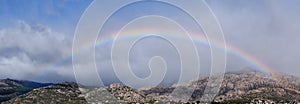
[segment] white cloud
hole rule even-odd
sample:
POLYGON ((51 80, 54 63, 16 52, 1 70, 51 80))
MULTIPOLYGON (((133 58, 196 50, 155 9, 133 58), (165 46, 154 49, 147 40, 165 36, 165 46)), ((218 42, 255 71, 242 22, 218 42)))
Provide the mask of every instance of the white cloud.
POLYGON ((34 69, 34 64, 32 60, 25 54, 24 53, 8 58, 1 58, 0 63, 0 75, 3 76, 11 77, 15 77, 19 79, 23 77, 26 77, 26 75, 31 74, 33 73, 35 68, 34 69))
MULTIPOLYGON (((0 59, 0 64, 1 78, 7 78, 5 77, 20 79, 28 79, 32 78, 37 74, 42 73, 46 71, 58 62, 62 60, 65 56, 69 55, 71 51, 71 39, 66 39, 64 34, 54 31, 49 27, 40 24, 34 25, 29 24, 23 21, 17 21, 15 25, 11 27, 8 27, 0 29, 0 54, 1 52, 0 59)), ((65 70, 64 73, 73 73, 72 70, 62 69, 58 67, 65 68, 71 68, 64 65, 55 67, 50 70, 54 73, 62 72, 59 70, 65 70), (71 72, 66 72, 66 70, 71 71, 71 72)), ((31 79, 34 80, 44 80, 42 79, 31 79)), ((66 74, 61 73, 62 76, 66 74)), ((69 63, 65 65, 70 65, 69 63)))

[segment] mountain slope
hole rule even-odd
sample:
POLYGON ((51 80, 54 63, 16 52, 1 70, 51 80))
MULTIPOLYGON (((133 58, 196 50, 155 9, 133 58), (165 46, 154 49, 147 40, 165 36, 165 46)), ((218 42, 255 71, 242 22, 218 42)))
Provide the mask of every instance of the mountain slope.
MULTIPOLYGON (((295 100, 300 101, 300 92, 299 94, 300 82, 299 84, 300 79, 292 76, 285 75, 281 75, 277 74, 277 78, 275 79, 265 74, 251 69, 248 69, 243 71, 226 73, 223 80, 222 85, 220 89, 219 94, 215 97, 214 102, 228 102, 235 103, 233 102, 245 103, 249 103, 255 99, 260 99, 273 101, 278 103, 281 102, 291 102, 295 100)), ((189 83, 176 86, 184 88, 191 86, 196 86, 196 88, 190 99, 191 102, 195 102, 199 100, 204 91, 207 84, 208 77, 201 77, 197 79, 189 82, 189 83)), ((171 93, 175 86, 169 87, 156 87, 146 90, 142 90, 146 95, 148 97, 153 97, 157 100, 161 100, 161 98, 165 98, 171 93)), ((179 96, 173 96, 174 98, 178 97, 180 100, 179 96)))
MULTIPOLYGON (((300 101, 300 95, 299 91, 300 85, 299 87, 299 82, 292 81, 291 79, 283 79, 280 77, 291 77, 296 78, 296 77, 285 75, 279 75, 271 77, 263 73, 253 70, 254 71, 250 71, 241 73, 230 73, 226 74, 219 94, 216 98, 215 101, 227 101, 231 100, 249 102, 252 100, 257 98, 267 100, 271 100, 278 103, 281 102, 290 102, 294 100, 296 100, 300 101)), ((299 77, 297 80, 300 81, 299 77)))
MULTIPOLYGON (((189 102, 198 102, 205 89, 209 76, 203 76, 191 81, 187 83, 183 84, 168 86, 160 86, 144 89, 137 90, 121 84, 113 84, 109 86, 101 88, 93 88, 81 87, 81 92, 80 92, 76 83, 63 83, 57 84, 35 89, 25 94, 11 100, 5 103, 22 103, 26 104, 39 103, 43 104, 46 103, 82 103, 84 104, 88 102, 99 103, 143 103, 153 103, 156 101, 160 101, 168 97, 176 87, 183 89, 190 86, 197 86, 191 97, 189 102)), ((287 75, 276 74, 276 78, 272 77, 260 72, 254 70, 248 69, 243 71, 226 73, 220 89, 219 94, 214 98, 214 102, 225 103, 256 103, 260 102, 277 103, 295 103, 300 102, 300 83, 300 79, 296 77, 287 75)), ((176 99, 180 99, 180 94, 172 96, 176 99)))
POLYGON ((55 104, 59 103, 68 104, 86 104, 86 102, 83 96, 80 96, 81 93, 78 88, 78 85, 75 83, 63 82, 65 83, 61 83, 48 86, 35 89, 27 93, 10 100, 7 102, 2 103, 5 104, 37 104, 35 103, 42 104, 55 104))
POLYGON ((141 93, 136 90, 124 85, 120 84, 112 84, 109 86, 102 88, 91 88, 81 87, 82 91, 85 91, 82 93, 79 89, 78 84, 74 83, 66 82, 62 83, 61 83, 48 86, 35 89, 27 93, 22 95, 3 103, 4 104, 33 104, 37 103, 42 104, 55 104, 59 103, 68 104, 87 104, 87 101, 97 103, 125 103, 142 102, 146 102, 146 97, 141 93), (104 92, 106 91, 110 91, 108 93, 104 92), (101 98, 105 98, 106 99, 101 99, 101 98), (108 96, 108 94, 110 95, 112 96, 108 96), (107 97, 112 97, 110 98, 107 97))
POLYGON ((86 97, 88 102, 99 103, 137 103, 143 103, 150 102, 151 100, 146 98, 146 96, 142 93, 135 89, 131 88, 131 87, 120 84, 112 84, 108 86, 103 88, 81 89, 86 97))
POLYGON ((0 80, 0 103, 4 101, 6 101, 17 96, 21 95, 30 91, 35 88, 37 88, 45 86, 51 85, 51 83, 40 83, 28 81, 22 81, 10 79, 2 79, 4 80, 0 80))

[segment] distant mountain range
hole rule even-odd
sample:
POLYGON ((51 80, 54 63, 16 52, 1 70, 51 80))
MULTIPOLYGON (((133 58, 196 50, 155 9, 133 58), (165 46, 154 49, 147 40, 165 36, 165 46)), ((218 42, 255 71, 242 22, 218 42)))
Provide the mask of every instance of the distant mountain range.
MULTIPOLYGON (((203 76, 184 84, 168 86, 159 86, 150 88, 136 89, 120 84, 112 84, 109 86, 101 88, 92 88, 82 87, 81 92, 76 83, 67 82, 56 84, 46 84, 27 81, 21 81, 9 79, 0 80, 0 101, 4 104, 31 104, 35 103, 44 104, 55 103, 72 104, 77 103, 84 104, 88 102, 109 103, 157 103, 168 96, 177 87, 184 88, 190 86, 197 86, 191 97, 189 103, 198 103, 202 95, 207 84, 208 76, 203 76), (115 96, 114 97, 102 96, 106 94, 115 96), (101 94, 100 100, 97 95, 101 94), (104 90, 109 91, 105 94, 104 90)), ((297 77, 286 75, 276 74, 276 79, 273 78, 263 73, 250 69, 249 69, 238 72, 230 72, 225 74, 223 82, 218 95, 214 98, 214 103, 296 103, 294 104, 300 103, 300 79, 297 77)), ((178 103, 178 102, 167 101, 167 102, 178 103)), ((174 97, 176 100, 176 94, 174 97)))

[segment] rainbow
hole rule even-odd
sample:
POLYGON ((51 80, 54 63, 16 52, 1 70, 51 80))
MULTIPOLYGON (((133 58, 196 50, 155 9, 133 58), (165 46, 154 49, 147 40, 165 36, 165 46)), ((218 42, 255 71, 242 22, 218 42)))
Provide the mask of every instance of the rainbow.
MULTIPOLYGON (((263 62, 259 60, 259 59, 244 51, 239 49, 232 45, 228 43, 226 43, 226 49, 228 54, 233 55, 241 59, 242 59, 247 62, 252 66, 255 66, 256 70, 258 70, 265 73, 270 74, 274 72, 270 67, 263 62)), ((192 35, 194 41, 200 43, 198 42, 202 43, 206 43, 204 44, 208 45, 207 41, 205 37, 202 36, 204 35, 192 35)), ((216 44, 216 46, 221 46, 217 44, 223 44, 219 42, 213 44, 216 44)), ((217 48, 224 49, 224 47, 223 47, 219 47, 217 48)))
MULTIPOLYGON (((227 43, 226 44, 226 48, 228 54, 235 56, 243 60, 252 66, 254 66, 256 70, 268 74, 272 78, 275 80, 276 80, 277 75, 268 65, 261 61, 257 58, 246 52, 235 47, 234 46, 227 43)), ((49 66, 43 70, 41 70, 38 72, 36 73, 39 73, 35 78, 39 77, 39 75, 44 75, 40 73, 44 73, 48 71, 57 67, 58 66, 62 65, 66 62, 71 60, 72 59, 72 55, 68 55, 61 60, 56 61, 54 65, 49 66), (43 71, 45 72, 42 72, 43 71)), ((201 34, 191 34, 191 37, 195 44, 207 45, 207 46, 209 45, 205 36, 201 34)), ((99 42, 99 39, 95 45, 97 47, 99 47, 108 44, 114 40, 114 37, 112 36, 108 36, 110 37, 105 37, 100 40, 99 42)), ((137 33, 136 31, 127 31, 126 34, 131 34, 129 35, 125 35, 119 38, 120 39, 126 39, 136 37, 141 35, 139 34, 143 34, 143 32, 138 34, 137 33)), ((88 48, 90 48, 93 46, 90 46, 91 42, 87 42, 85 43, 87 44, 81 45, 83 51, 84 50, 88 48)), ((217 47, 219 46, 223 46, 221 42, 217 43, 214 43, 217 48, 221 49, 225 49, 224 47, 217 47)), ((116 33, 111 33, 114 34, 116 33)))
MULTIPOLYGON (((256 70, 258 70, 267 74, 272 75, 275 73, 268 65, 261 61, 259 59, 244 51, 239 49, 232 45, 228 43, 226 43, 226 50, 228 54, 235 56, 243 60, 252 66, 254 66, 256 70)), ((209 44, 205 35, 201 34, 193 33, 194 34, 190 34, 190 36, 195 43, 198 44, 205 45, 209 46, 209 44)), ((124 39, 128 38, 137 37, 141 35, 141 34, 145 34, 149 33, 149 30, 144 30, 142 29, 137 32, 138 31, 128 31, 124 32, 125 34, 126 35, 122 34, 120 37, 120 39, 124 39)), ((108 43, 112 41, 113 41, 114 36, 110 36, 112 37, 103 37, 105 38, 101 40, 103 41, 98 41, 96 45, 96 46, 100 45, 104 43, 108 43)), ((223 46, 224 46, 222 42, 217 42, 212 44, 215 44, 213 45, 220 49, 225 50, 225 47, 220 47, 223 46)), ((179 37, 175 37, 179 39, 181 38, 179 37)), ((111 33, 114 34, 118 34, 116 33, 111 33)), ((150 31, 154 31, 156 30, 152 30, 150 31)))

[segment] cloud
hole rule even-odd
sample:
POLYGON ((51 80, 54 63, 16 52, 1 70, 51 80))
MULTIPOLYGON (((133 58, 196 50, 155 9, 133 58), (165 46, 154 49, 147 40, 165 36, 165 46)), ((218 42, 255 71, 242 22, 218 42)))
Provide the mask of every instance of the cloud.
MULTIPOLYGON (((209 6, 216 15, 224 31, 226 42, 252 55, 265 63, 275 71, 296 75, 300 75, 299 65, 300 59, 300 49, 297 48, 300 43, 299 27, 300 27, 299 15, 300 9, 294 2, 298 1, 291 1, 282 3, 279 1, 263 1, 259 0, 255 1, 221 1, 208 1, 209 6)), ((8 78, 25 79, 48 82, 75 81, 72 66, 70 54, 71 50, 72 35, 58 32, 48 26, 37 24, 29 24, 24 21, 17 21, 13 26, 0 29, 0 78, 8 78)), ((159 55, 165 56, 169 72, 165 80, 166 83, 175 82, 177 81, 179 66, 178 57, 175 51, 165 41, 150 39, 147 41, 142 41, 133 48, 131 55, 130 63, 132 66, 132 71, 140 77, 146 77, 150 73, 147 63, 152 56, 159 55)), ((106 84, 119 81, 113 70, 110 57, 111 43, 104 43, 96 48, 96 60, 99 74, 106 84)), ((200 44, 197 46, 200 57, 201 74, 210 72, 210 52, 208 47, 200 44)), ((242 69, 244 67, 248 67, 250 64, 235 56, 229 55, 227 63, 227 70, 229 71, 242 69)), ((94 82, 88 79, 83 79, 86 81, 94 82)), ((113 29, 112 26, 107 29, 113 29)), ((58 22, 53 20, 52 22, 58 22)))
MULTIPOLYGON (((297 69, 300 67, 298 63, 300 60, 300 49, 296 48, 300 42, 298 39, 300 38, 299 31, 300 24, 299 17, 300 7, 295 5, 300 3, 296 0, 288 0, 284 2, 278 0, 260 1, 262 0, 240 1, 237 2, 233 0, 225 1, 211 1, 207 1, 212 10, 216 15, 223 29, 227 43, 229 43, 246 52, 257 58, 263 62, 273 70, 275 71, 300 76, 300 71, 297 69)), ((233 57, 229 57, 228 61, 230 66, 240 66, 240 64, 233 61, 233 57)))
MULTIPOLYGON (((64 38, 65 34, 59 33, 44 25, 37 24, 33 25, 27 23, 23 21, 17 21, 15 25, 11 27, 8 27, 0 29, 0 54, 1 52, 0 61, 0 66, 1 78, 7 78, 5 77, 20 79, 28 79, 33 78, 39 74, 44 73, 50 67, 61 60, 66 56, 70 54, 71 44, 71 39, 64 38)), ((50 71, 58 72, 61 70, 66 70, 71 68, 61 69, 58 67, 50 71)), ((40 79, 31 79, 34 80, 43 80, 44 77, 40 79)), ((71 71, 73 70, 68 70, 71 71)))

